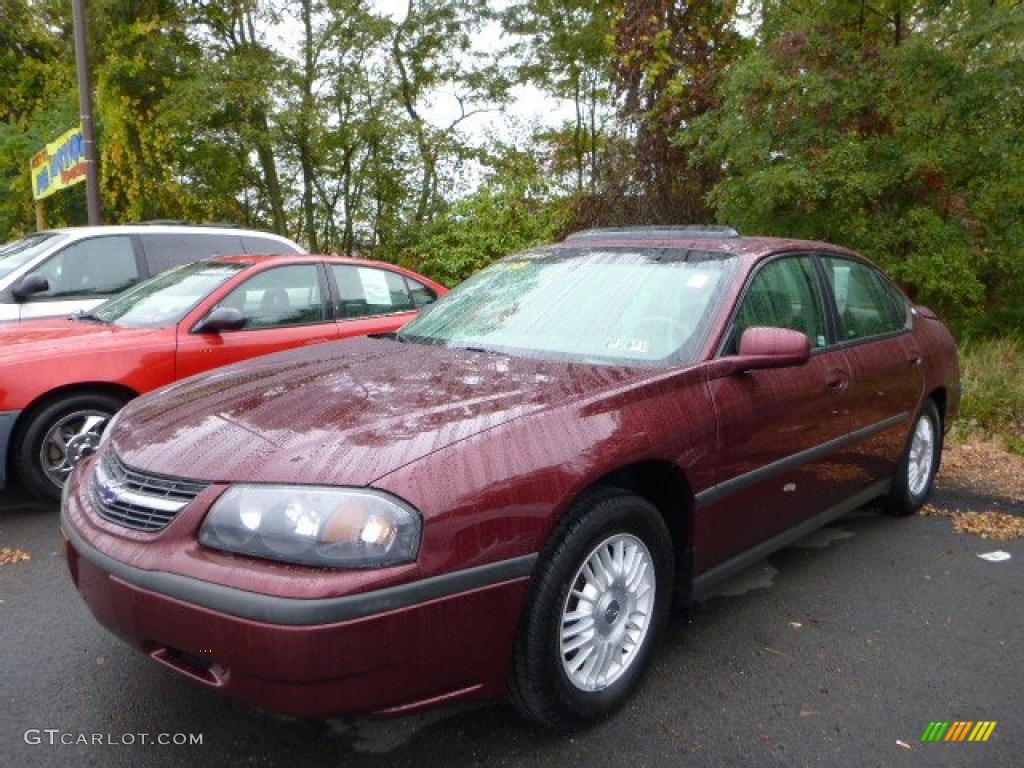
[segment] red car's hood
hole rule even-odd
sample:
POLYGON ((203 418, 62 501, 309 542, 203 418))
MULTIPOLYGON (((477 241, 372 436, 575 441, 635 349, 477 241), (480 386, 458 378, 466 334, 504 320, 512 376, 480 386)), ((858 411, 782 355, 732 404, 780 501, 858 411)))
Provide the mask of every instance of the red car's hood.
POLYGON ((108 348, 129 345, 133 339, 150 338, 166 329, 129 328, 66 318, 52 318, 0 326, 0 365, 22 362, 38 356, 52 362, 58 360, 64 351, 87 349, 92 354, 108 348))
POLYGON ((216 482, 272 482, 363 486, 406 464, 453 443, 526 414, 623 383, 642 374, 633 369, 512 358, 499 355, 374 339, 354 339, 284 352, 195 377, 136 401, 123 412, 112 434, 112 443, 126 465, 150 472, 216 482))

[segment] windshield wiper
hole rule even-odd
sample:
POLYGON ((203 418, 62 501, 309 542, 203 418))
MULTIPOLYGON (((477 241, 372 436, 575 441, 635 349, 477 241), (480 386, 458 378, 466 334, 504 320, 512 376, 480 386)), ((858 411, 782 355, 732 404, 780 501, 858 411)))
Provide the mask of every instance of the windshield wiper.
POLYGON ((109 321, 90 312, 80 312, 75 314, 71 315, 70 319, 77 321, 95 322, 101 324, 109 324, 109 321))

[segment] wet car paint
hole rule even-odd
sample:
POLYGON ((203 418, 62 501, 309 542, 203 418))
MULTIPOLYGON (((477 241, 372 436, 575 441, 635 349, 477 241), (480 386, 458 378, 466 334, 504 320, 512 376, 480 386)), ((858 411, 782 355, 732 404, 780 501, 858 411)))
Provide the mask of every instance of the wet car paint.
MULTIPOLYGON (((205 681, 273 709, 307 715, 405 711, 449 701, 501 693, 531 562, 572 500, 597 483, 651 482, 665 506, 682 565, 696 582, 767 540, 884 491, 923 397, 942 390, 947 419, 955 416, 959 395, 954 361, 938 359, 952 347, 948 334, 928 312, 917 311, 914 328, 875 347, 873 342, 837 346, 815 353, 804 367, 725 374, 715 357, 744 281, 736 281, 710 331, 702 362, 683 369, 653 369, 518 358, 371 338, 295 350, 191 380, 128 406, 107 444, 127 464, 140 470, 207 481, 212 484, 160 534, 130 532, 95 515, 87 487, 93 461, 77 470, 64 510, 63 523, 80 590, 101 623, 149 653, 186 653, 194 677, 202 678, 203 631, 219 651, 208 658, 229 672, 205 681), (415 505, 424 518, 420 555, 413 564, 364 571, 328 571, 281 564, 202 548, 195 539, 207 510, 227 485, 239 481, 375 487, 415 505), (452 589, 347 621, 298 627, 179 604, 153 590, 140 590, 108 572, 118 565, 226 588, 295 602, 374 596, 454 576, 452 589), (901 374, 861 382, 856 373, 876 359, 901 374), (352 640, 354 667, 339 667, 334 656, 352 640), (507 563, 504 577, 475 578, 507 563), (915 363, 915 350, 945 349, 915 363), (168 623, 154 606, 163 606, 176 617, 168 623)), ((744 269, 796 244, 754 240, 737 249, 751 255, 744 269)))

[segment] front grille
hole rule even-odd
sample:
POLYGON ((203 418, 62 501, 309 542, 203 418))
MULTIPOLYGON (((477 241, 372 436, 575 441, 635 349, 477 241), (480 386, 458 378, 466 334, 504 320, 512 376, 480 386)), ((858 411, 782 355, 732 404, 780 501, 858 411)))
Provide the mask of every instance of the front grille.
POLYGON ((100 514, 106 520, 132 529, 150 532, 161 530, 189 503, 203 490, 207 487, 206 483, 146 473, 130 468, 123 463, 113 450, 108 450, 95 466, 92 492, 100 514))

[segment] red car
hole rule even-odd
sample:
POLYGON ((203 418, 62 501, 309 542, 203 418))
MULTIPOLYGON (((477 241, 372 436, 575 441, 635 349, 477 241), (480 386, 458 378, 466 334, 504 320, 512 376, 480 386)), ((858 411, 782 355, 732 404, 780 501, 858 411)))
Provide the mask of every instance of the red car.
POLYGON ((14 469, 27 489, 43 497, 59 498, 62 485, 76 462, 94 450, 110 417, 130 399, 193 374, 271 352, 351 336, 396 330, 447 289, 400 267, 360 259, 304 256, 225 256, 181 266, 156 277, 82 315, 0 326, 0 485, 4 489, 8 471, 14 469))
POLYGON ((556 728, 572 728, 602 717, 626 701, 647 668, 674 601, 684 606, 715 583, 823 524, 876 498, 893 514, 910 514, 927 499, 939 461, 943 434, 958 412, 960 385, 954 339, 931 311, 913 304, 869 262, 846 249, 822 243, 735 236, 715 229, 629 229, 580 233, 559 244, 511 256, 476 275, 395 335, 293 350, 191 380, 125 407, 93 455, 74 472, 63 503, 62 523, 72 580, 100 623, 159 662, 206 685, 292 715, 391 714, 506 693, 522 714, 556 728))

